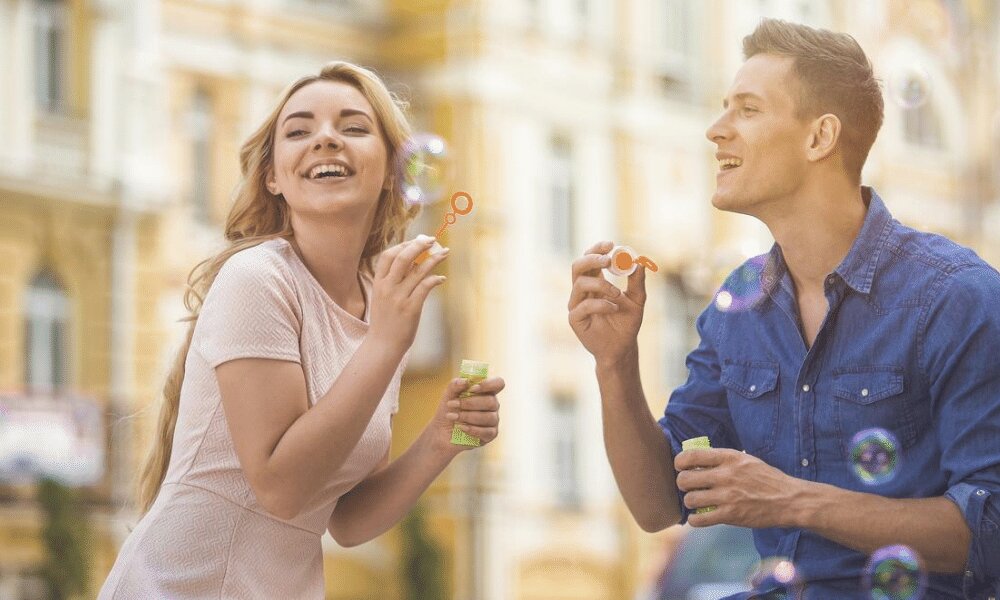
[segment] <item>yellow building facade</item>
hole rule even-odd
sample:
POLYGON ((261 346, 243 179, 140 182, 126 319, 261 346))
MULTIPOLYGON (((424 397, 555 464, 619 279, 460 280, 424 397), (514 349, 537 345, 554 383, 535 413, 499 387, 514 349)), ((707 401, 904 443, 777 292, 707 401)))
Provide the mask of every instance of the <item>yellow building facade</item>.
MULTIPOLYGON (((477 207, 447 232, 449 281, 424 313, 394 425, 393 458, 417 438, 462 358, 485 360, 506 380, 499 440, 458 458, 424 495, 428 533, 443 552, 443 578, 450 597, 460 600, 620 600, 649 597, 677 531, 644 535, 622 504, 605 459, 593 362, 565 324, 570 262, 594 241, 613 238, 655 258, 662 270, 648 279, 649 301, 640 340, 645 389, 654 416, 685 375, 683 356, 694 344, 693 320, 728 269, 771 245, 767 231, 748 219, 717 213, 709 204, 716 164, 704 134, 741 59, 739 41, 764 14, 852 32, 887 75, 915 54, 935 76, 929 108, 916 115, 887 102, 886 122, 865 175, 904 223, 941 231, 974 247, 995 264, 1000 260, 1000 195, 995 156, 1000 156, 996 8, 988 2, 927 3, 918 11, 905 2, 688 2, 684 0, 253 0, 0 0, 0 246, 0 393, 25 399, 76 396, 102 407, 106 449, 103 478, 83 490, 93 538, 91 597, 101 585, 134 518, 132 483, 149 443, 165 371, 184 333, 182 296, 189 269, 222 246, 221 228, 238 175, 237 149, 288 83, 336 58, 372 67, 410 102, 413 127, 448 139, 454 188, 472 193, 477 207), (36 319, 59 334, 33 343, 36 319), (42 297, 55 299, 48 313, 32 307, 42 297), (974 35, 986 46, 960 44, 974 35)), ((407 539, 398 527, 371 543, 345 550, 324 536, 327 599, 405 598, 401 559, 407 539)), ((42 520, 33 485, 0 483, 0 597, 32 598, 30 574, 43 561, 42 520)), ((412 231, 432 234, 448 208, 432 203, 412 231)))

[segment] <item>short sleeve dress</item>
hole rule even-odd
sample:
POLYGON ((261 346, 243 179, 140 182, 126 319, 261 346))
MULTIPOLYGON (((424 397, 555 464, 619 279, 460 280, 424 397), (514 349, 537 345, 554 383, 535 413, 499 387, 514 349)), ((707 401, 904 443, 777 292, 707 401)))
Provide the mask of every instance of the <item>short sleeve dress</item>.
MULTIPOLYGON (((295 520, 276 519, 259 505, 241 468, 228 429, 214 367, 238 358, 268 358, 301 363, 305 375, 310 408, 323 398, 368 332, 368 311, 360 321, 331 300, 286 240, 277 238, 234 254, 223 266, 205 298, 189 350, 168 471, 156 501, 127 538, 99 595, 99 599, 305 599, 325 597, 321 540, 339 497, 369 475, 388 451, 391 436, 390 417, 397 412, 402 364, 398 367, 363 436, 340 470, 330 473, 324 489, 295 520)), ((363 277, 366 298, 371 298, 371 280, 363 277)))

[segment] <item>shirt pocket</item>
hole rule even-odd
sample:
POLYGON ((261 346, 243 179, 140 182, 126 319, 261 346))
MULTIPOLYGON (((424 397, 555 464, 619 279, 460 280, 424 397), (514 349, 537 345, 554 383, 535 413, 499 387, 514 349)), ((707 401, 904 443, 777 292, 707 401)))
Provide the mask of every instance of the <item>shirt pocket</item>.
POLYGON ((913 411, 908 402, 903 367, 891 365, 872 365, 870 366, 845 367, 834 370, 832 374, 834 400, 836 404, 835 417, 843 455, 848 456, 851 439, 860 431, 872 428, 881 428, 893 434, 904 448, 912 446, 916 441, 918 433, 913 421, 913 411))
POLYGON ((760 458, 774 449, 777 436, 778 422, 778 383, 779 367, 777 363, 758 361, 733 361, 728 359, 723 362, 721 373, 721 382, 727 391, 727 399, 734 426, 745 451, 760 458))

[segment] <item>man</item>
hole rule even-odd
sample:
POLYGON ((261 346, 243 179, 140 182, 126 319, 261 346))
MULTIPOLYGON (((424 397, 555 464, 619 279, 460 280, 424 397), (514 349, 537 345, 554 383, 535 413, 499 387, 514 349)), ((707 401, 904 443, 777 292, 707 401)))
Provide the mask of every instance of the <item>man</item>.
POLYGON ((987 598, 998 593, 1000 570, 1000 406, 1000 274, 970 251, 941 237, 908 229, 893 219, 874 190, 861 185, 861 170, 882 121, 883 101, 868 58, 851 36, 767 19, 744 42, 745 60, 723 102, 723 115, 706 131, 720 161, 714 207, 754 216, 768 226, 776 242, 769 254, 748 261, 727 280, 743 289, 723 289, 696 321, 701 343, 688 357, 689 380, 672 394, 663 418, 656 422, 647 407, 639 376, 637 337, 646 296, 642 266, 630 276, 624 293, 601 276, 611 242, 598 243, 574 263, 568 321, 579 339, 594 356, 602 399, 605 446, 615 478, 630 511, 643 530, 654 532, 681 521, 699 527, 723 523, 752 528, 761 557, 787 556, 807 582, 806 598, 865 598, 860 579, 869 556, 880 547, 903 543, 918 553, 930 578, 925 598, 987 598), (849 453, 852 436, 867 428, 882 428, 898 440, 899 461, 890 480, 868 485, 853 474, 849 453), (680 451, 683 440, 708 435, 714 448, 680 451))

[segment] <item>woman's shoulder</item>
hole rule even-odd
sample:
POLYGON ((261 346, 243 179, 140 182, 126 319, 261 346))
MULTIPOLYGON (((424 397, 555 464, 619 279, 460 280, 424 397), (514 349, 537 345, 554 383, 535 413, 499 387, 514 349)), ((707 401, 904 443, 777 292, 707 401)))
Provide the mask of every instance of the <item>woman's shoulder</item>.
POLYGON ((239 251, 230 256, 220 269, 219 276, 228 279, 248 280, 261 282, 270 281, 289 281, 293 280, 292 258, 291 254, 293 251, 287 242, 280 238, 275 238, 239 251))

